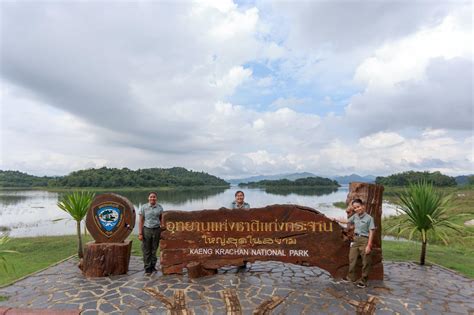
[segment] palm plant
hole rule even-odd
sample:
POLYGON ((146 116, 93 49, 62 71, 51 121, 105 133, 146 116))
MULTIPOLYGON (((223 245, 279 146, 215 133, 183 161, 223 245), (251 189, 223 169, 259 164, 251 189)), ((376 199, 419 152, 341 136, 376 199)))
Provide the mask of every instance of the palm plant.
POLYGON ((81 222, 84 218, 91 204, 95 194, 91 192, 83 192, 74 192, 70 194, 65 195, 57 204, 60 209, 68 213, 76 222, 77 233, 78 239, 78 254, 79 258, 83 258, 83 249, 81 231, 81 222))
POLYGON ((8 235, 4 235, 0 236, 0 267, 6 272, 8 272, 7 265, 7 260, 4 254, 9 253, 18 253, 17 251, 2 249, 5 245, 10 239, 9 239, 8 235))
POLYGON ((452 229, 460 232, 462 227, 451 222, 453 218, 447 215, 447 211, 451 206, 451 196, 446 196, 435 190, 432 183, 425 181, 418 181, 420 182, 410 184, 408 188, 402 193, 398 195, 400 210, 407 216, 400 216, 400 220, 393 226, 389 228, 389 232, 396 230, 398 238, 404 231, 409 231, 409 239, 411 240, 416 231, 420 233, 422 245, 420 259, 420 265, 424 265, 425 261, 428 238, 428 232, 431 232, 435 237, 439 237, 446 245, 449 239, 446 233, 446 229, 452 229))

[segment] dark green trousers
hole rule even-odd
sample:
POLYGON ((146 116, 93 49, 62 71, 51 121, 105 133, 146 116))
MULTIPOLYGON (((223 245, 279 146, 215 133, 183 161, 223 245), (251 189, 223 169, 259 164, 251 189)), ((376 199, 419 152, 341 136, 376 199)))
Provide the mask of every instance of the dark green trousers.
POLYGON ((157 258, 156 253, 159 246, 160 237, 161 233, 161 228, 151 228, 143 227, 143 233, 142 250, 143 254, 144 266, 145 270, 149 269, 154 268, 157 262, 157 258))
POLYGON ((356 236, 353 243, 349 253, 349 267, 348 278, 352 281, 356 281, 356 267, 359 256, 362 258, 362 275, 360 279, 362 282, 367 283, 368 277, 371 267, 371 253, 365 255, 365 250, 368 243, 368 238, 364 237, 356 236))

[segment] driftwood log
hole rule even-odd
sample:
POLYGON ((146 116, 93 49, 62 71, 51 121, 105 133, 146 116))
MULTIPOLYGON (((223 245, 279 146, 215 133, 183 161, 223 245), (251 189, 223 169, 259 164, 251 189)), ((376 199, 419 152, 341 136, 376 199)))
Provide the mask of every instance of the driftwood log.
POLYGON ((90 242, 86 244, 85 253, 84 258, 80 267, 81 267, 83 274, 87 277, 100 277, 125 274, 127 273, 130 259, 132 245, 132 241, 127 241, 120 243, 100 243, 90 242))

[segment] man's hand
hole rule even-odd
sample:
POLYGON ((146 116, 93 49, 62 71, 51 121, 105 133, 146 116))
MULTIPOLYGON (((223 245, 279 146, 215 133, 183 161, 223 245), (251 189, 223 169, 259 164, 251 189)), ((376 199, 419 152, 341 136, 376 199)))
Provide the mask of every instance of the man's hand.
POLYGON ((370 254, 371 250, 371 245, 367 245, 365 249, 365 254, 370 254))
POLYGON ((141 234, 139 234, 138 237, 139 240, 142 241, 143 241, 143 235, 141 234))
POLYGON ((352 205, 350 205, 346 208, 346 212, 348 215, 352 215, 353 212, 354 214, 354 209, 352 205))

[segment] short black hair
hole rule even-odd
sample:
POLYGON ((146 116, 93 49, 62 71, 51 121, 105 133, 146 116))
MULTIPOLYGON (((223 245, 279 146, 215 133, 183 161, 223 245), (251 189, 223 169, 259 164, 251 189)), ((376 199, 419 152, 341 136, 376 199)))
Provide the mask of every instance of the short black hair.
POLYGON ((361 199, 357 198, 357 199, 352 200, 351 205, 355 204, 353 203, 358 203, 362 205, 364 205, 364 203, 361 199))
POLYGON ((158 194, 158 193, 154 191, 150 191, 148 194, 148 198, 151 194, 154 194, 157 198, 158 194))
POLYGON ((245 196, 244 192, 240 190, 238 191, 236 191, 234 196, 235 196, 236 198, 237 194, 241 193, 245 196))

